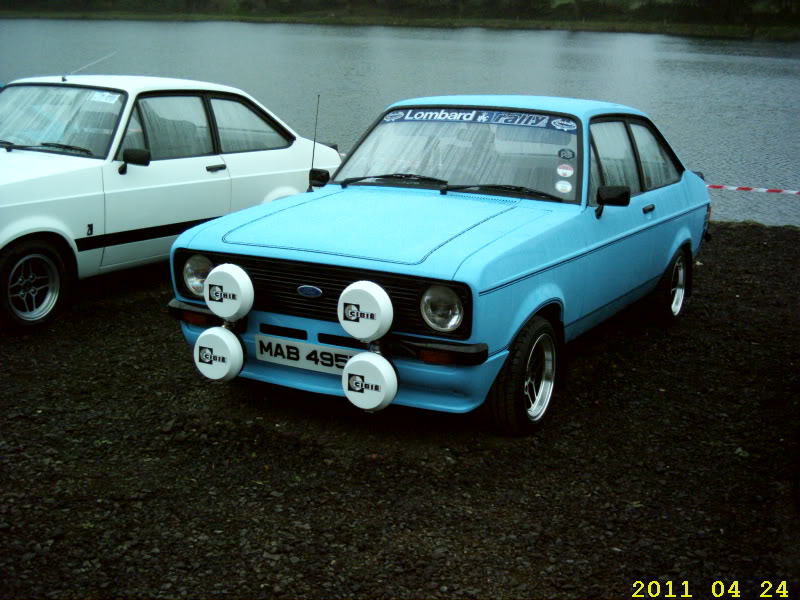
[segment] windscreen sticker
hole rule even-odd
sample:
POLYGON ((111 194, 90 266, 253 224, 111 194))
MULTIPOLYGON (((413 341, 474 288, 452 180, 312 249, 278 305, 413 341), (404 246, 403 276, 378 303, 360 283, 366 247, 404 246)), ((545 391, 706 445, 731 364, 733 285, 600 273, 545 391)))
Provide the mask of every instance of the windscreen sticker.
POLYGON ((569 132, 572 132, 576 130, 577 126, 575 122, 571 120, 562 118, 560 119, 556 119, 552 121, 552 125, 554 128, 569 132))
POLYGON ((96 91, 91 95, 90 101, 106 103, 112 104, 116 102, 120 95, 115 93, 110 92, 106 92, 96 91))
POLYGON ((567 181, 561 180, 563 181, 558 181, 555 185, 556 190, 560 193, 565 194, 570 193, 573 188, 571 183, 567 181))
POLYGON ((570 160, 574 158, 576 153, 572 150, 567 148, 565 148, 558 151, 558 157, 566 160, 570 160))
POLYGON ((568 164, 562 164, 557 167, 557 173, 560 177, 565 178, 572 177, 574 170, 572 166, 568 164))
POLYGON ((575 134, 578 126, 573 120, 562 118, 555 119, 546 115, 509 111, 490 111, 474 109, 452 108, 413 108, 393 111, 384 116, 383 121, 387 123, 425 121, 440 121, 461 122, 555 129, 575 134))

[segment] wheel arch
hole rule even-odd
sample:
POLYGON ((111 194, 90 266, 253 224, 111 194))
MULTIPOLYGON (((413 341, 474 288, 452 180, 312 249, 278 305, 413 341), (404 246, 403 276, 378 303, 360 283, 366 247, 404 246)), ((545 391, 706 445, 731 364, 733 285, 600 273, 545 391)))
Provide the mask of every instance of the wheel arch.
POLYGON ((529 317, 528 322, 536 316, 542 316, 550 322, 559 338, 558 341, 562 345, 564 341, 563 305, 559 301, 553 300, 541 307, 533 314, 529 317))
POLYGON ((692 245, 690 240, 686 240, 679 246, 679 250, 683 251, 686 261, 686 267, 687 271, 686 278, 686 293, 687 297, 692 295, 693 287, 693 269, 694 263, 693 258, 692 245))
POLYGON ((25 242, 34 241, 40 241, 53 246, 60 252, 60 255, 72 276, 77 277, 78 272, 77 249, 71 241, 60 232, 51 230, 45 230, 41 231, 34 231, 20 234, 10 239, 0 249, 1 253, 12 247, 25 242))
POLYGON ((550 278, 546 281, 535 281, 536 278, 531 278, 478 295, 474 307, 473 321, 475 325, 473 335, 477 340, 487 342, 491 353, 506 350, 511 347, 527 324, 537 315, 542 315, 548 318, 562 341, 565 337, 565 324, 569 322, 570 313, 565 300, 573 290, 567 284, 567 288, 550 278))
POLYGON ((562 344, 564 335, 562 303, 554 299, 540 304, 521 325, 511 340, 508 354, 486 397, 482 409, 494 427, 505 433, 516 435, 531 433, 545 418, 554 390, 556 369, 558 349, 562 344), (543 348, 550 355, 542 363, 542 383, 547 378, 547 391, 541 392, 547 396, 542 399, 532 380, 539 378, 529 366, 535 347, 543 348), (552 330, 556 338, 549 343, 542 334, 552 330), (542 340, 542 346, 537 345, 542 340))
POLYGON ((0 284, 4 290, 0 300, 0 323, 13 331, 23 331, 41 327, 53 320, 66 304, 77 275, 77 259, 68 240, 57 233, 49 231, 38 231, 18 236, 6 243, 0 251, 0 284))
POLYGON ((261 204, 266 204, 276 200, 296 195, 304 191, 289 185, 284 185, 269 191, 261 201, 261 204))
POLYGON ((691 231, 685 224, 676 231, 671 243, 668 247, 668 251, 658 259, 663 262, 658 266, 658 272, 665 276, 668 269, 669 269, 673 259, 678 251, 683 251, 686 260, 687 270, 687 295, 691 295, 692 290, 693 260, 695 253, 695 245, 693 245, 691 231))
POLYGON ((542 302, 538 303, 532 311, 528 313, 526 318, 522 321, 509 342, 509 348, 524 329, 535 317, 539 316, 548 320, 554 329, 558 337, 559 344, 563 344, 565 339, 564 326, 564 308, 563 301, 559 298, 551 298, 542 302))
POLYGON ((687 273, 686 290, 686 295, 691 297, 693 286, 693 255, 691 238, 687 236, 677 238, 670 252, 666 258, 667 263, 662 267, 663 276, 667 276, 667 269, 669 269, 673 259, 678 252, 683 252, 685 260, 687 273))

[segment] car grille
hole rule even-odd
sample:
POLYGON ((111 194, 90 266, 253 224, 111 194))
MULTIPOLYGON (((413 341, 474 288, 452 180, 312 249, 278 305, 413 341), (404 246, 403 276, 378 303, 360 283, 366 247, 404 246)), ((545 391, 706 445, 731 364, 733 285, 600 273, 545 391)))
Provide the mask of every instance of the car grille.
MULTIPOLYGON (((363 269, 357 269, 313 263, 229 254, 203 252, 214 265, 229 263, 236 264, 245 270, 253 282, 255 293, 254 310, 271 312, 320 320, 338 322, 337 305, 340 294, 347 286, 356 281, 369 280, 381 286, 391 298, 395 314, 391 332, 410 333, 455 339, 467 339, 471 333, 471 295, 468 286, 462 283, 388 273, 363 269), (428 287, 434 283, 445 284, 452 288, 462 300, 465 312, 463 324, 453 333, 438 332, 429 327, 422 318, 419 309, 421 296, 428 287), (324 292, 320 298, 308 298, 300 295, 296 289, 302 285, 316 286, 324 292)), ((186 259, 197 252, 180 249, 176 251, 174 264, 175 278, 183 295, 189 298, 193 297, 183 283, 182 269, 186 259)))

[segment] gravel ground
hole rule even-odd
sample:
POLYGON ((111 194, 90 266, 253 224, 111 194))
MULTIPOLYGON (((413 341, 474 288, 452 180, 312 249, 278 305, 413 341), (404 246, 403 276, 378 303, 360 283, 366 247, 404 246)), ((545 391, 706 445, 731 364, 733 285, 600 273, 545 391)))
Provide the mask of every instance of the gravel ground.
POLYGON ((800 490, 796 489, 800 451, 799 228, 717 223, 696 267, 696 288, 684 319, 666 330, 651 322, 643 305, 634 306, 571 344, 567 383, 543 430, 529 438, 501 437, 486 431, 479 415, 447 415, 393 406, 375 416, 359 412, 344 400, 242 382, 212 384, 199 377, 178 328, 164 310, 171 296, 165 264, 82 281, 79 302, 48 330, 25 338, 0 335, 0 598, 218 597, 373 598, 631 598, 635 581, 659 581, 663 598, 670 580, 678 596, 687 588, 696 600, 712 598, 712 582, 738 583, 742 599, 757 598, 764 582, 787 582, 790 599, 800 594, 800 490))

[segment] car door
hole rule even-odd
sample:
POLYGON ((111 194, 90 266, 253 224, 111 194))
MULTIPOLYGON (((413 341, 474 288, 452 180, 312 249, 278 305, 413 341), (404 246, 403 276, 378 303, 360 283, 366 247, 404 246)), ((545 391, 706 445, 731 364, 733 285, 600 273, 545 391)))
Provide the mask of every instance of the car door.
POLYGON ((652 260, 649 269, 649 278, 659 278, 672 257, 673 245, 678 233, 678 229, 685 224, 674 216, 688 207, 688 198, 681 183, 683 168, 663 138, 652 124, 642 119, 630 119, 629 125, 639 159, 644 196, 647 200, 642 209, 646 211, 647 219, 651 227, 650 236, 653 249, 651 253, 652 260))
POLYGON ((204 98, 199 94, 159 94, 139 98, 132 112, 115 161, 104 167, 104 183, 106 204, 103 267, 166 257, 175 236, 195 224, 230 212, 231 185, 225 162, 216 150, 204 98), (148 166, 130 165, 121 174, 119 166, 125 148, 144 148, 150 150, 151 162, 148 166))
POLYGON ((588 205, 597 208, 596 195, 599 186, 626 186, 631 190, 630 206, 604 206, 600 214, 595 210, 586 210, 583 216, 587 240, 586 287, 583 312, 589 322, 596 322, 611 314, 633 298, 648 279, 652 263, 652 242, 647 230, 651 216, 647 208, 649 201, 643 193, 635 151, 626 121, 622 118, 603 118, 590 124, 590 168, 588 205))
POLYGON ((211 97, 210 104, 219 136, 220 149, 224 156, 231 182, 231 210, 238 210, 293 193, 305 191, 308 185, 308 174, 311 164, 310 157, 300 156, 301 149, 293 144, 295 138, 268 115, 247 100, 233 95, 211 97))

